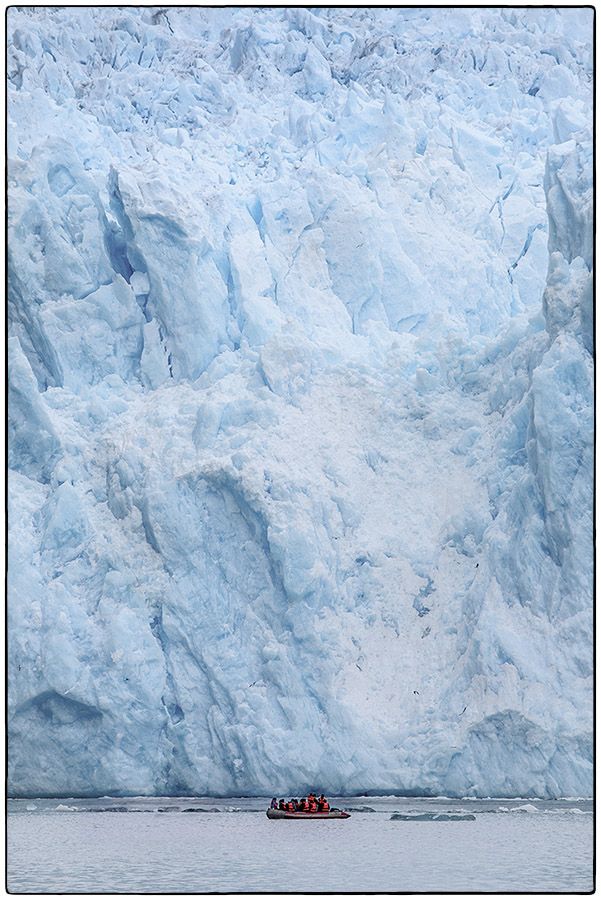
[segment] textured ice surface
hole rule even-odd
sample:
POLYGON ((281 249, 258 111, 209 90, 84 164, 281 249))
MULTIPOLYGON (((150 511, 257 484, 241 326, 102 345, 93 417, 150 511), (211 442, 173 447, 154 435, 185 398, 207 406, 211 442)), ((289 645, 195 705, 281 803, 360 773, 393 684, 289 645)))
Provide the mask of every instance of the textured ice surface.
POLYGON ((10 789, 14 794, 279 793, 318 785, 332 792, 379 791, 465 795, 573 796, 591 794, 592 412, 592 11, 588 9, 12 9, 8 13, 10 400, 10 789))

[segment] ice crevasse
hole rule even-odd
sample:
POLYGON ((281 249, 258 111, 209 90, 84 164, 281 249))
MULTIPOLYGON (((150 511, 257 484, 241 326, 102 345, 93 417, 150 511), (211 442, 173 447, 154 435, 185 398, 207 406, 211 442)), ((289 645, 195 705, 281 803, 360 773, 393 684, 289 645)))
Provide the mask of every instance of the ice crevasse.
POLYGON ((366 791, 487 796, 586 796, 592 793, 592 10, 588 8, 376 9, 10 8, 8 15, 9 290, 9 791, 16 795, 163 794, 260 794, 315 787, 339 794, 366 791))

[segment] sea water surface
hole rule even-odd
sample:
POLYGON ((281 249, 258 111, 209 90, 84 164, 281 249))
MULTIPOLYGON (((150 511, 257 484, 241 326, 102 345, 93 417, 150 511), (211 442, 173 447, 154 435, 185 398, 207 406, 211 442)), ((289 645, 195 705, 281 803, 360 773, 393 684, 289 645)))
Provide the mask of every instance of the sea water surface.
POLYGON ((130 798, 9 800, 7 879, 10 892, 253 892, 508 891, 581 892, 593 889, 593 824, 592 801, 484 800, 414 799, 391 797, 333 798, 332 805, 351 811, 351 819, 324 821, 269 821, 265 815, 268 799, 130 798))

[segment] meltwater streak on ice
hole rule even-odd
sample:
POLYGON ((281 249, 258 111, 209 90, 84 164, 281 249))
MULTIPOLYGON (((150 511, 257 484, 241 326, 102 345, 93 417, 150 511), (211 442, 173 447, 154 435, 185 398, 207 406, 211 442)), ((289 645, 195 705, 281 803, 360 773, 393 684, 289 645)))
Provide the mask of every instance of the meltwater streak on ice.
MULTIPOLYGON (((562 808, 560 802, 537 801, 535 814, 504 811, 501 801, 412 800, 399 798, 364 797, 359 799, 372 813, 354 812, 349 820, 336 822, 272 822, 265 817, 266 797, 260 810, 256 798, 235 798, 234 809, 221 800, 216 807, 225 814, 185 815, 175 801, 162 798, 133 798, 127 802, 128 815, 114 812, 92 813, 98 806, 124 808, 122 799, 72 800, 80 812, 58 810, 56 800, 36 800, 37 810, 27 810, 28 801, 10 802, 8 826, 8 877, 11 890, 149 891, 191 891, 288 890, 307 887, 306 877, 315 891, 473 890, 570 891, 591 889, 592 814, 590 801, 562 808), (423 816, 416 821, 392 819, 392 815, 423 816), (448 816, 438 820, 422 818, 428 815, 448 816), (138 839, 130 841, 133 828, 138 839)), ((338 797, 334 803, 341 808, 350 800, 338 797)), ((203 798, 203 806, 215 802, 203 798)))
POLYGON ((10 415, 9 681, 10 791, 18 795, 289 793, 292 788, 464 795, 554 796, 591 794, 592 150, 591 146, 592 12, 588 9, 397 10, 12 8, 8 12, 10 415))

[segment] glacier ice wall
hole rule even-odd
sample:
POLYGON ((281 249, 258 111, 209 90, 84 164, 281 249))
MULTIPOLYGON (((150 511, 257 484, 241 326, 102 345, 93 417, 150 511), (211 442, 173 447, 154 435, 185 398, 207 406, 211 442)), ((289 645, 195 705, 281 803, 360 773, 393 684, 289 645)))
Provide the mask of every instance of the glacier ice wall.
POLYGON ((592 144, 592 9, 245 9, 12 7, 8 13, 10 475, 9 504, 9 789, 13 794, 277 793, 319 786, 333 792, 388 791, 458 795, 590 795, 592 787, 592 144))

